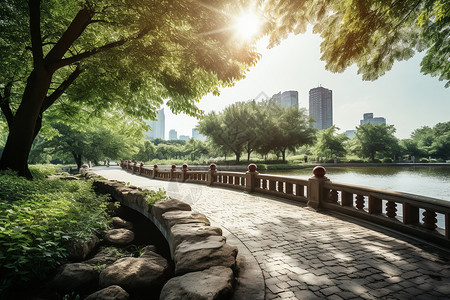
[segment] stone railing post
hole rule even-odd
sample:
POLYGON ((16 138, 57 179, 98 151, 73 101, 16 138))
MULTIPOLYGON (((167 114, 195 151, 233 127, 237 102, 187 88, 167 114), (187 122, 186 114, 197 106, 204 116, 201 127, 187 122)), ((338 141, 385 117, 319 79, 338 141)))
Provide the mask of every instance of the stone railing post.
POLYGON ((216 174, 217 166, 213 163, 209 166, 208 177, 208 184, 209 186, 213 184, 214 181, 215 183, 216 178, 216 174))
POLYGON ((143 169, 144 163, 142 162, 141 161, 139 168, 139 173, 141 176, 143 169))
POLYGON ((155 164, 153 167, 153 178, 156 178, 157 177, 157 173, 158 165, 155 164))
POLYGON ((324 188, 324 183, 330 180, 325 176, 326 172, 325 168, 321 166, 316 166, 313 170, 314 177, 309 178, 308 182, 307 197, 308 200, 307 205, 310 207, 317 209, 320 207, 320 202, 325 202, 328 194, 324 188))
POLYGON ((171 167, 170 174, 170 178, 171 182, 173 180, 175 176, 174 173, 176 169, 176 165, 174 163, 171 167))
POLYGON ((134 174, 137 167, 137 161, 134 161, 132 169, 132 174, 134 174))
POLYGON ((245 192, 246 192, 250 193, 255 191, 256 184, 257 180, 256 179, 256 175, 259 174, 256 170, 257 168, 256 164, 249 164, 248 166, 248 170, 246 173, 246 181, 245 192))
POLYGON ((187 180, 187 172, 188 166, 187 164, 183 164, 182 169, 182 176, 181 181, 184 182, 187 180))

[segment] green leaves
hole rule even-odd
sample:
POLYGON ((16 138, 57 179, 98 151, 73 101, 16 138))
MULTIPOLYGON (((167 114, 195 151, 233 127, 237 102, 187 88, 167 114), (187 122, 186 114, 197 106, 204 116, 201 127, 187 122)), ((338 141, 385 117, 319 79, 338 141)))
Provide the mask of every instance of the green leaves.
POLYGON ((0 292, 4 294, 11 285, 19 286, 30 280, 42 278, 46 273, 65 261, 67 254, 66 245, 68 240, 72 238, 89 238, 92 234, 107 228, 107 222, 105 210, 106 202, 106 196, 96 196, 92 189, 91 182, 54 180, 44 179, 40 169, 45 174, 47 168, 41 166, 31 171, 36 175, 35 180, 29 181, 8 172, 0 172, 0 270, 3 278, 0 284, 0 292))

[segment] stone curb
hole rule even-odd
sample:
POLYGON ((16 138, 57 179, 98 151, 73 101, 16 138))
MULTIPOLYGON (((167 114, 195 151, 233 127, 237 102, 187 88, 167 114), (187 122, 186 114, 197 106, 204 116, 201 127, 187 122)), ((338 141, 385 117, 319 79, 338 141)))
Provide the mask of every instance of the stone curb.
POLYGON ((187 204, 178 200, 170 199, 159 201, 152 206, 148 204, 145 198, 141 193, 142 189, 132 186, 128 186, 124 182, 104 180, 96 180, 93 172, 87 172, 86 177, 94 179, 94 187, 97 192, 110 194, 114 200, 118 201, 122 204, 137 211, 153 222, 168 242, 172 258, 175 265, 176 277, 188 273, 202 271, 215 266, 221 266, 230 267, 236 273, 243 274, 239 278, 235 277, 237 292, 233 299, 247 299, 250 292, 253 299, 264 299, 264 282, 261 269, 254 258, 241 242, 230 234, 226 236, 235 242, 227 243, 225 239, 214 238, 212 243, 211 238, 217 235, 193 237, 185 237, 183 242, 174 246, 174 237, 171 228, 176 225, 194 225, 200 227, 210 226, 209 221, 203 214, 191 211, 191 207, 187 204), (239 247, 244 253, 237 257, 239 247), (238 272, 237 267, 243 267, 238 272))

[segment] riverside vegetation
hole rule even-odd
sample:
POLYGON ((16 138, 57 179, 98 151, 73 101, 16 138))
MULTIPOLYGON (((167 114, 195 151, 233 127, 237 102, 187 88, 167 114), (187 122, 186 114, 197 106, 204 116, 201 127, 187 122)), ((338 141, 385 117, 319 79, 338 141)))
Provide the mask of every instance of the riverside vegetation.
MULTIPOLYGON (((71 240, 89 240, 93 234, 101 234, 110 227, 110 218, 107 212, 107 205, 111 197, 104 195, 99 195, 94 192, 92 185, 93 180, 60 180, 51 178, 53 174, 60 172, 59 167, 50 165, 34 165, 29 167, 35 180, 28 180, 11 171, 0 171, 0 293, 5 300, 12 291, 26 287, 30 287, 45 281, 57 267, 68 262, 68 247, 71 240)), ((161 190, 145 194, 148 201, 152 203, 165 197, 165 192, 161 190)))

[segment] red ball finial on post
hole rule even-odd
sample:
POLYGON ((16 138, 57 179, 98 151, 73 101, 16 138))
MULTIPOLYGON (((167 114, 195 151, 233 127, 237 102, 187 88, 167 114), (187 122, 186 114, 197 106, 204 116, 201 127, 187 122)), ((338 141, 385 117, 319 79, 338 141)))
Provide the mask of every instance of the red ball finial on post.
POLYGON ((253 164, 249 164, 248 167, 248 171, 251 172, 255 172, 257 168, 257 165, 252 163, 253 164))
POLYGON ((182 165, 183 170, 184 169, 187 169, 188 167, 188 165, 186 163, 182 165))
POLYGON ((313 172, 314 176, 320 178, 324 177, 326 173, 326 169, 322 166, 316 166, 313 170, 313 172))
POLYGON ((176 169, 176 165, 174 164, 173 163, 171 167, 173 171, 174 170, 176 169))
POLYGON ((216 164, 213 163, 209 166, 210 170, 214 170, 213 171, 217 169, 217 168, 216 164))
POLYGON ((157 169, 158 167, 158 165, 156 163, 153 167, 155 168, 153 169, 157 169))

